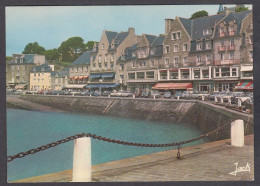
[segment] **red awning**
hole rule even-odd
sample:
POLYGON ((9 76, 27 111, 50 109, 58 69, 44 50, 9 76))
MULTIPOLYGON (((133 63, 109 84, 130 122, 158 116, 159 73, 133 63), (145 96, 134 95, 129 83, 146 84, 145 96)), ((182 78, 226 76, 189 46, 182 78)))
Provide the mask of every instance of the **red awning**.
POLYGON ((178 69, 171 69, 168 71, 178 71, 178 69))
POLYGON ((79 76, 78 78, 79 80, 83 79, 83 76, 79 76))
POLYGON ((251 80, 242 80, 237 84, 239 85, 235 86, 235 89, 246 90, 253 90, 253 81, 251 80))
POLYGON ((73 77, 69 77, 69 79, 73 79, 73 77))
POLYGON ((89 77, 87 76, 83 76, 83 79, 87 79, 89 77))
POLYGON ((193 83, 157 83, 153 88, 153 89, 164 90, 175 90, 179 89, 186 90, 193 87, 192 84, 193 83))
POLYGON ((167 70, 160 70, 160 72, 167 72, 167 70))
POLYGON ((189 71, 189 69, 179 69, 182 71, 189 71))
POLYGON ((78 76, 76 76, 72 79, 77 80, 78 78, 78 76))

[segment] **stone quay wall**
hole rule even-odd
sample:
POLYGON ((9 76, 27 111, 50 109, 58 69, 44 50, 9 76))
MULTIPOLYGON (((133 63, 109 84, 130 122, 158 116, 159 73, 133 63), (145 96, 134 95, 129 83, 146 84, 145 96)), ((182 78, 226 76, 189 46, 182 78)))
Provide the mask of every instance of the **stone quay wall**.
MULTIPOLYGON (((253 123, 253 118, 244 114, 225 109, 218 108, 213 105, 202 103, 204 102, 193 100, 170 100, 148 99, 116 98, 87 97, 75 96, 54 96, 32 95, 22 95, 20 98, 27 101, 49 106, 54 108, 71 112, 76 112, 100 115, 103 115, 103 111, 113 102, 110 108, 105 115, 110 116, 131 118, 154 121, 160 121, 170 123, 192 124, 196 126, 201 132, 205 133, 213 130, 229 121, 233 118, 242 119, 245 121, 245 134, 252 134, 254 130, 253 123)), ((230 138, 230 127, 226 127, 224 130, 210 137, 211 140, 218 140, 230 138)))

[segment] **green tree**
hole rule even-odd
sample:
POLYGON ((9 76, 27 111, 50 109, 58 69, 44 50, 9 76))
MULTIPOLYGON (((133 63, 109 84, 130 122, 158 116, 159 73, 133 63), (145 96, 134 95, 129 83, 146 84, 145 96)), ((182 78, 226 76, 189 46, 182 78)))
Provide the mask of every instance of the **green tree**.
POLYGON ((54 48, 54 49, 47 50, 45 53, 45 56, 47 60, 58 60, 60 56, 60 53, 59 55, 58 49, 54 48))
POLYGON ((6 61, 8 61, 12 60, 12 57, 10 56, 6 56, 6 61))
POLYGON ((45 48, 41 46, 36 42, 32 43, 28 43, 25 47, 23 52, 21 53, 26 54, 35 54, 44 55, 46 50, 45 49, 45 48))
POLYGON ((244 7, 240 6, 241 7, 237 7, 235 10, 235 12, 237 12, 248 11, 250 9, 248 7, 244 7))
POLYGON ((92 50, 94 46, 94 43, 96 42, 92 41, 88 41, 86 44, 86 49, 88 50, 92 50))
POLYGON ((193 14, 192 15, 190 19, 200 18, 201 17, 208 16, 208 12, 204 10, 196 12, 193 14))
POLYGON ((63 61, 73 61, 86 49, 86 45, 84 44, 84 40, 80 37, 73 37, 61 43, 60 48, 59 46, 58 50, 61 55, 62 62, 63 61))

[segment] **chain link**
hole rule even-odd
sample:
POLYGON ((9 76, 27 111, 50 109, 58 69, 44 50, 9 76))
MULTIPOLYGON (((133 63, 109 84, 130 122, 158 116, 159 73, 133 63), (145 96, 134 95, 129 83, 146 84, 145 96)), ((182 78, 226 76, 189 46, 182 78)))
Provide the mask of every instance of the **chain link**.
POLYGON ((235 119, 228 122, 223 125, 212 131, 195 138, 188 140, 179 142, 162 144, 152 144, 136 143, 118 140, 108 138, 89 133, 85 134, 86 133, 77 134, 73 136, 68 137, 46 145, 41 146, 37 148, 29 150, 25 152, 21 152, 15 155, 7 157, 7 162, 13 161, 14 159, 18 158, 22 158, 30 154, 34 154, 38 152, 43 151, 56 146, 70 141, 73 140, 84 137, 88 137, 99 140, 107 142, 130 146, 147 147, 164 147, 177 146, 178 150, 177 157, 180 158, 180 153, 179 151, 181 147, 181 145, 193 142, 210 136, 217 132, 222 130, 228 125, 235 120, 235 119))

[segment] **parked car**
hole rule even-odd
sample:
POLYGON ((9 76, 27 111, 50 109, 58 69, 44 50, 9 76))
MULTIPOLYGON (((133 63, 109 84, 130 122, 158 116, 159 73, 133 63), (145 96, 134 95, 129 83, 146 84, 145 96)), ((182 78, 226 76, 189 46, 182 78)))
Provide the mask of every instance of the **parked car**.
POLYGON ((12 94, 16 95, 20 95, 25 93, 25 91, 21 90, 17 90, 12 94))
POLYGON ((242 98, 242 102, 250 98, 250 96, 245 96, 247 95, 243 92, 233 92, 231 98, 231 103, 236 104, 238 103, 238 98, 242 98))
POLYGON ((166 91, 165 93, 164 91, 164 98, 171 98, 171 92, 170 91, 166 91))
POLYGON ((71 91, 65 90, 63 92, 64 95, 71 95, 71 91))
POLYGON ((129 91, 126 91, 122 93, 122 97, 132 97, 133 95, 133 93, 129 91))
POLYGON ((160 94, 158 90, 153 90, 152 89, 151 94, 152 99, 153 97, 158 98, 160 97, 160 94))
POLYGON ((94 96, 95 92, 92 90, 87 92, 87 96, 94 96))
POLYGON ((51 94, 54 95, 63 95, 64 94, 63 91, 57 90, 53 90, 51 94))
POLYGON ((187 91, 183 91, 181 97, 181 98, 185 99, 189 99, 192 98, 191 94, 192 96, 191 92, 187 91))
POLYGON ((208 95, 208 99, 213 100, 215 100, 215 97, 219 97, 220 96, 220 92, 211 92, 209 96, 208 95))
POLYGON ((113 90, 110 94, 111 97, 116 97, 117 91, 115 90, 113 90))
POLYGON ((111 92, 109 91, 103 91, 102 94, 102 96, 109 96, 111 92))
POLYGON ((202 95, 203 96, 207 99, 210 95, 207 91, 201 91, 203 92, 199 92, 197 96, 197 99, 202 99, 202 95))
POLYGON ((147 92, 142 92, 141 97, 145 98, 149 98, 151 94, 148 90, 147 92))
POLYGON ((73 91, 72 90, 71 95, 80 95, 80 91, 73 91))
POLYGON ((180 91, 176 91, 174 95, 174 98, 178 98, 178 95, 180 99, 182 95, 182 92, 180 91))
POLYGON ((6 94, 11 94, 11 95, 15 93, 17 91, 14 89, 7 89, 6 92, 6 94))
POLYGON ((135 97, 140 97, 142 93, 142 91, 140 90, 136 90, 134 93, 135 97))
POLYGON ((123 95, 124 91, 125 90, 119 90, 116 94, 117 97, 121 97, 123 95))
POLYGON ((85 91, 81 91, 80 94, 82 96, 87 96, 88 90, 83 90, 85 91))
POLYGON ((94 96, 101 96, 101 91, 100 90, 96 90, 94 93, 94 96))
POLYGON ((198 91, 194 91, 191 95, 192 98, 194 99, 198 99, 199 92, 198 91))

